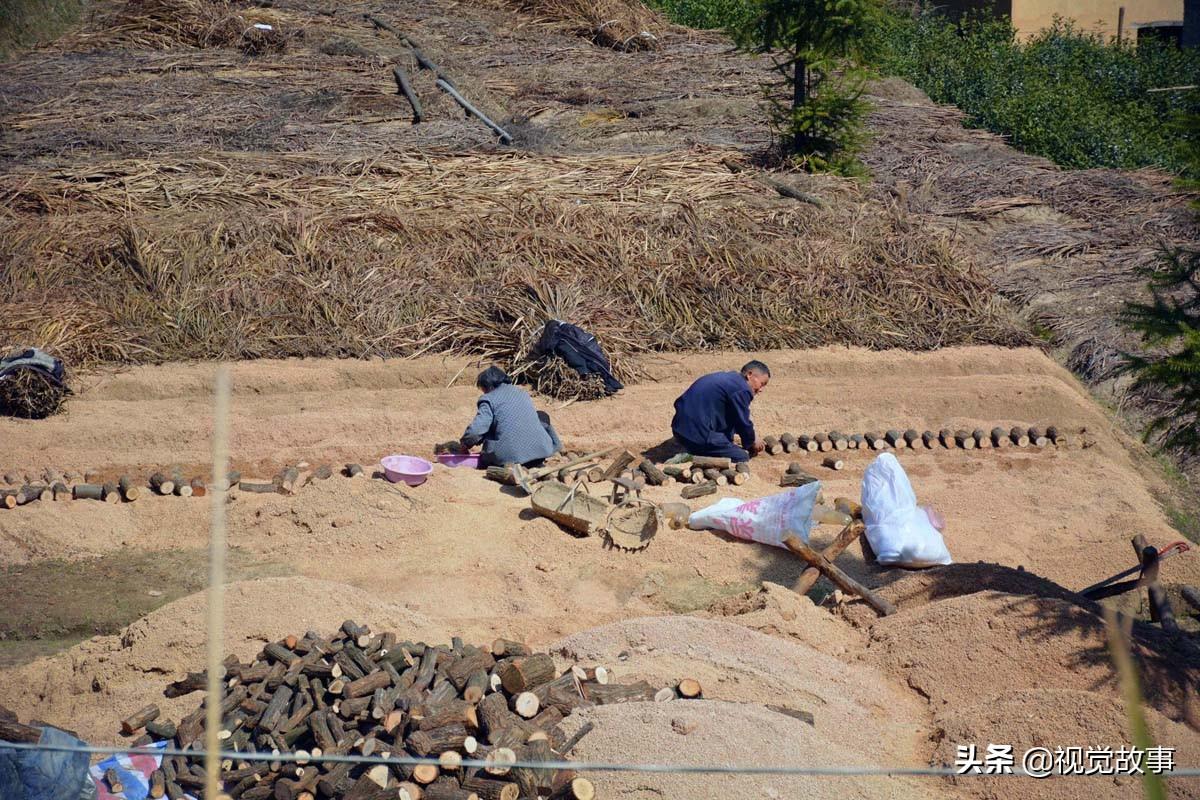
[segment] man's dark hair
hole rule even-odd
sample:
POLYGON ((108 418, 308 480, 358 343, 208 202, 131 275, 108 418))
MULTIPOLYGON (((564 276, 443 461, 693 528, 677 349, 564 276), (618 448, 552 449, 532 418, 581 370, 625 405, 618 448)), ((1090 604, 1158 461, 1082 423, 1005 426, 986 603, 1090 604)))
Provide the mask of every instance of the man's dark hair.
POLYGON ((485 393, 489 392, 504 384, 510 384, 512 381, 508 374, 497 366, 490 366, 478 375, 475 386, 485 393))
POLYGON ((768 378, 772 377, 770 371, 766 364, 757 360, 752 360, 743 365, 740 371, 741 376, 745 376, 751 372, 756 372, 766 376, 768 378))

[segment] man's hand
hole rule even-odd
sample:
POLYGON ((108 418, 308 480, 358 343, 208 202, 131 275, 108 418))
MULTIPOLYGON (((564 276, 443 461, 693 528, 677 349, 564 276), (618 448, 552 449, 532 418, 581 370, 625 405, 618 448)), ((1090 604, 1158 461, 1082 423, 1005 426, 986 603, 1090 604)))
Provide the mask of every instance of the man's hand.
POLYGON ((765 442, 761 439, 756 439, 750 449, 750 455, 756 455, 761 454, 765 449, 765 442))

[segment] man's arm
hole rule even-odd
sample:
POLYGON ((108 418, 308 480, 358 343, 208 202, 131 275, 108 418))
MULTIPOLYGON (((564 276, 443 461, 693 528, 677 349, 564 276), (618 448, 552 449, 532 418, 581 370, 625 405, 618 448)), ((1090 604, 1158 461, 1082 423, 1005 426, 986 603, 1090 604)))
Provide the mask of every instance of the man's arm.
POLYGON ((735 394, 730 398, 733 414, 734 428, 740 437, 743 449, 753 453, 757 440, 756 433, 750 417, 750 403, 753 398, 753 394, 748 388, 735 394))
POLYGON ((482 397, 478 402, 476 416, 466 429, 460 441, 465 447, 471 447, 479 444, 492 427, 494 419, 493 411, 489 402, 482 397))

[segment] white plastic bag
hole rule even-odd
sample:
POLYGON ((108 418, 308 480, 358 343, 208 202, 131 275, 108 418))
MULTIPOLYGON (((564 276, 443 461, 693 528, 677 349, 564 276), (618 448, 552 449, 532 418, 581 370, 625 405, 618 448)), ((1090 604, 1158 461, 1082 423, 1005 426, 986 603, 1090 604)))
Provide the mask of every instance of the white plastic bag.
POLYGON ((720 530, 738 538, 781 547, 784 538, 795 535, 807 544, 812 522, 813 505, 820 488, 819 482, 815 481, 800 487, 767 497, 746 501, 735 498, 726 498, 691 514, 688 524, 694 530, 711 529, 720 530))
POLYGON ((862 487, 862 503, 865 534, 876 555, 877 561, 882 564, 916 567, 950 564, 952 560, 941 534, 933 525, 926 510, 917 506, 916 497, 908 478, 895 456, 890 453, 883 453, 865 470, 862 487))

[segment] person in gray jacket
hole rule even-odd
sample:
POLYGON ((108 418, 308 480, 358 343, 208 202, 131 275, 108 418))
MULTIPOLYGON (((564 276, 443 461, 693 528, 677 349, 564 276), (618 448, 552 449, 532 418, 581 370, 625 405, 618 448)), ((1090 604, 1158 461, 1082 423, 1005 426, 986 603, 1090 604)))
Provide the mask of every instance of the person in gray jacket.
POLYGON ((518 464, 529 467, 541 466, 545 459, 561 451, 561 443, 546 414, 536 410, 528 393, 512 384, 511 378, 499 367, 493 366, 480 373, 475 384, 483 393, 477 403, 477 414, 460 439, 460 443, 467 448, 481 445, 481 466, 500 466, 518 464))

